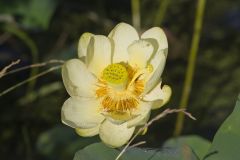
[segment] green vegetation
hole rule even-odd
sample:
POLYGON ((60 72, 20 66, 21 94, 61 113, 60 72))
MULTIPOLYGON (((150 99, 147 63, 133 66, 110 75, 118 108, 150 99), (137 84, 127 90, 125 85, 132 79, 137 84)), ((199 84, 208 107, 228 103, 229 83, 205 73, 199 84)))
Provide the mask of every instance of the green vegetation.
POLYGON ((187 102, 181 104, 197 119, 196 121, 186 118, 179 137, 173 137, 176 123, 176 115, 170 115, 152 124, 145 135, 136 137, 132 145, 142 141, 147 143, 126 150, 120 158, 124 160, 133 159, 145 159, 150 158, 154 159, 185 160, 191 159, 216 160, 237 160, 240 146, 240 118, 240 102, 238 96, 240 89, 240 19, 240 2, 232 0, 206 1, 202 16, 201 31, 197 38, 199 42, 194 42, 194 33, 197 29, 195 22, 199 21, 196 12, 200 10, 198 1, 186 0, 123 0, 119 1, 111 0, 73 0, 69 1, 57 0, 0 0, 0 70, 14 61, 21 59, 19 63, 11 67, 9 71, 29 65, 39 63, 38 65, 15 73, 0 77, 0 104, 1 108, 0 117, 0 153, 1 159, 48 160, 61 160, 72 159, 76 160, 87 159, 93 160, 98 159, 115 159, 120 153, 122 148, 118 149, 112 149, 103 145, 98 138, 84 138, 77 136, 74 130, 61 124, 60 112, 63 103, 68 97, 62 83, 60 68, 62 61, 48 61, 53 59, 64 60, 77 57, 77 45, 80 35, 86 31, 98 34, 107 34, 118 22, 126 22, 136 26, 142 32, 153 26, 159 26, 163 28, 168 38, 169 44, 168 58, 162 79, 164 84, 168 84, 172 87, 173 93, 169 103, 161 110, 153 112, 152 118, 167 108, 178 108, 180 103, 184 86, 184 78, 186 74, 189 53, 197 52, 194 63, 195 68, 192 72, 193 78, 191 82, 187 102), (34 76, 39 78, 34 81, 23 81, 34 76), (9 92, 5 91, 15 85, 20 86, 9 92), (237 103, 233 110, 236 99, 237 103))

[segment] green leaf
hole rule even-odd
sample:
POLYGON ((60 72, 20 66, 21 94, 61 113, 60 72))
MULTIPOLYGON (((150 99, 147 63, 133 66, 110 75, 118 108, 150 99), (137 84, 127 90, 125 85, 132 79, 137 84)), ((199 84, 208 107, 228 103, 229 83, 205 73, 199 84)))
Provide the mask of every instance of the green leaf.
POLYGON ((209 148, 211 144, 209 141, 201 137, 194 135, 187 135, 189 136, 184 136, 176 138, 172 138, 168 140, 164 143, 164 147, 178 147, 180 148, 186 146, 186 145, 190 147, 197 156, 201 159, 205 156, 208 151, 209 148))
POLYGON ((20 16, 20 21, 21 25, 27 28, 36 29, 47 29, 49 25, 50 21, 57 6, 58 2, 58 0, 23 0, 21 1, 14 1, 11 3, 4 2, 0 2, 0 8, 4 14, 16 15, 20 16))
MULTIPOLYGON (((191 150, 188 146, 185 146, 181 148, 172 148, 152 149, 132 148, 127 150, 122 156, 119 160, 134 160, 132 159, 140 160, 144 160, 148 159, 155 160, 197 160, 197 159, 194 155, 191 150)), ((110 148, 106 146, 102 143, 96 143, 86 147, 82 150, 78 151, 75 155, 74 160, 97 160, 101 159, 106 160, 114 160, 119 155, 120 151, 116 149, 110 148)))
POLYGON ((43 29, 47 29, 51 18, 56 8, 57 2, 56 0, 31 0, 29 4, 26 6, 25 10, 22 10, 22 13, 24 17, 22 21, 22 24, 27 27, 38 27, 43 29))
POLYGON ((99 141, 97 140, 100 140, 95 137, 89 138, 83 138, 78 136, 72 128, 66 126, 60 125, 57 126, 49 130, 42 133, 39 137, 37 141, 37 151, 42 155, 46 157, 50 160, 60 160, 71 159, 73 155, 77 150, 81 149, 90 144, 99 141))
POLYGON ((239 94, 238 99, 236 105, 233 111, 230 115, 224 122, 219 129, 214 137, 212 144, 208 153, 205 157, 204 160, 235 160, 239 159, 240 139, 240 96, 239 94))

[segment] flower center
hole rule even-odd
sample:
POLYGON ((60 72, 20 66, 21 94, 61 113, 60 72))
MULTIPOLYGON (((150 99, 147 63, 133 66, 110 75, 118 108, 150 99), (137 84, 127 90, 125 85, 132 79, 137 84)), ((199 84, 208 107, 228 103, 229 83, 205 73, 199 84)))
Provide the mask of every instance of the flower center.
POLYGON ((140 100, 140 95, 143 93, 145 81, 138 77, 140 76, 140 75, 137 69, 135 69, 128 65, 124 65, 117 63, 108 66, 104 69, 102 73, 102 77, 99 80, 98 87, 96 91, 96 96, 101 99, 101 102, 103 109, 104 112, 113 113, 128 113, 137 108, 140 100))
POLYGON ((124 68, 126 67, 120 64, 116 63, 114 64, 108 65, 103 71, 103 79, 112 87, 116 89, 121 89, 119 90, 125 89, 126 85, 128 81, 128 72, 126 68, 124 68))

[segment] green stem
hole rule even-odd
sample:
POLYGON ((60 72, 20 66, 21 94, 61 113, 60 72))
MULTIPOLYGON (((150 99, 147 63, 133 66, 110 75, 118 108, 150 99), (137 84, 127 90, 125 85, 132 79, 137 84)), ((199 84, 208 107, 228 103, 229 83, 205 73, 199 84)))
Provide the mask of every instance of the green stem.
POLYGON ((154 20, 154 25, 156 26, 160 26, 165 16, 165 14, 171 0, 161 0, 159 6, 157 13, 154 20))
POLYGON ((132 23, 134 27, 138 30, 140 30, 141 25, 140 10, 140 4, 139 0, 131 0, 132 14, 132 23))
MULTIPOLYGON (((180 108, 187 108, 188 103, 193 80, 194 72, 196 64, 196 59, 199 46, 200 37, 201 33, 203 17, 204 13, 205 4, 205 0, 198 0, 197 8, 196 13, 194 28, 194 32, 192 40, 191 47, 188 59, 188 64, 186 73, 185 77, 184 86, 180 103, 180 108)), ((177 117, 174 134, 175 136, 179 136, 181 133, 183 128, 184 120, 184 114, 180 113, 179 113, 177 117)))
MULTIPOLYGON (((16 27, 12 25, 5 25, 4 28, 4 30, 16 36, 24 42, 30 50, 32 57, 32 63, 37 63, 38 61, 38 50, 36 45, 34 41, 23 31, 16 27)), ((36 81, 34 80, 30 82, 29 82, 28 86, 28 90, 27 93, 32 91, 35 85, 36 81)), ((30 77, 35 76, 38 72, 38 68, 31 68, 30 77)))

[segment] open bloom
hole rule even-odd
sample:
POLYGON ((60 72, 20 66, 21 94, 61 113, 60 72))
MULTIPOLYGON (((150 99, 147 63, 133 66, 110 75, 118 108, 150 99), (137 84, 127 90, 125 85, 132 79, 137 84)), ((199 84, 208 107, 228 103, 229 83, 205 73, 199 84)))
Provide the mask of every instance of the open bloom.
POLYGON ((171 93, 170 87, 166 85, 161 86, 161 75, 163 71, 167 55, 168 45, 166 37, 162 29, 155 27, 148 30, 139 37, 138 33, 131 25, 124 23, 120 23, 111 31, 108 37, 101 35, 96 35, 89 33, 84 33, 79 40, 78 53, 79 59, 72 59, 66 62, 62 69, 62 76, 65 87, 70 96, 63 105, 62 110, 62 122, 70 127, 75 128, 77 133, 81 136, 93 136, 98 134, 104 143, 112 147, 119 147, 125 144, 131 137, 136 127, 145 124, 148 120, 151 109, 156 109, 161 107, 169 100, 171 93))

